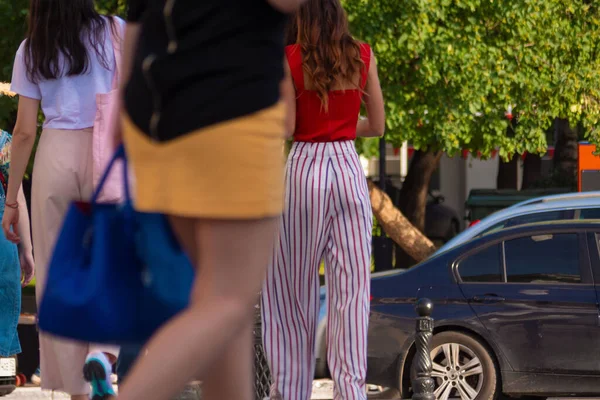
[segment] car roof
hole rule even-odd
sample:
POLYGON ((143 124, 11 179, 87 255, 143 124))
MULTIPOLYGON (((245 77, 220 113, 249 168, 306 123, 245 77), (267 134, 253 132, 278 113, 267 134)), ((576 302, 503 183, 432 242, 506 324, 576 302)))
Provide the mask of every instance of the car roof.
POLYGON ((521 202, 515 204, 507 208, 515 208, 533 204, 553 202, 557 202, 573 200, 585 198, 589 198, 600 197, 600 191, 592 191, 588 192, 575 192, 559 194, 543 196, 525 200, 521 202))
POLYGON ((524 224, 500 230, 478 238, 473 243, 481 241, 487 242, 514 235, 531 234, 557 233, 567 231, 596 231, 600 232, 600 220, 561 220, 559 221, 548 221, 524 224))
POLYGON ((466 229, 442 246, 435 254, 447 251, 456 246, 472 239, 491 227, 508 219, 525 215, 548 211, 593 208, 597 207, 600 208, 600 196, 592 196, 588 197, 583 197, 532 204, 519 207, 511 207, 500 210, 484 218, 478 223, 466 229))
POLYGON ((466 249, 472 249, 493 241, 504 240, 514 236, 531 235, 554 234, 564 232, 571 232, 575 231, 586 232, 590 231, 595 232, 600 232, 600 220, 562 220, 560 221, 549 221, 526 224, 504 229, 482 236, 470 241, 463 243, 449 250, 448 253, 456 251, 456 254, 460 254, 466 249))
POLYGON ((520 225, 492 232, 492 233, 458 244, 444 251, 435 253, 431 256, 417 265, 409 269, 396 273, 411 273, 422 267, 433 264, 436 265, 440 262, 445 263, 457 259, 470 252, 494 242, 500 242, 517 237, 531 235, 529 236, 556 234, 574 232, 596 232, 600 233, 600 219, 591 220, 567 220, 539 222, 520 225))
POLYGON ((600 219, 589 219, 587 220, 564 220, 544 221, 529 223, 524 224, 513 227, 508 228, 503 230, 505 232, 509 232, 518 228, 522 228, 524 230, 537 230, 552 229, 556 228, 561 229, 571 229, 592 230, 600 228, 600 219))

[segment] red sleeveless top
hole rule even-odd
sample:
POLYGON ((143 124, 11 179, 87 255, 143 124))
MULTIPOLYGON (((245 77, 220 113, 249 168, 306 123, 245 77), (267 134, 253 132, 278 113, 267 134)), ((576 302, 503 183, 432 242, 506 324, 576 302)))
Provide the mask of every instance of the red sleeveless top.
POLYGON ((333 90, 329 92, 328 103, 328 112, 324 110, 316 91, 305 89, 301 50, 299 45, 287 46, 285 50, 296 90, 296 122, 294 140, 301 142, 328 142, 350 140, 356 139, 356 130, 364 88, 366 84, 371 55, 371 47, 366 44, 360 44, 361 57, 365 65, 361 73, 360 89, 333 90))

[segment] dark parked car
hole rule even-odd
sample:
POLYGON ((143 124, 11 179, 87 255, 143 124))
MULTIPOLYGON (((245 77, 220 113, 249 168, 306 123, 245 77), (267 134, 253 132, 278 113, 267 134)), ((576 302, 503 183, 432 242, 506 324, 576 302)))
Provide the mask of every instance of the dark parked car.
POLYGON ((497 395, 533 396, 600 395, 600 330, 598 301, 600 294, 600 256, 599 252, 600 220, 583 222, 564 221, 525 225, 489 234, 438 255, 405 272, 389 272, 373 275, 371 316, 369 333, 368 382, 374 384, 398 389, 402 398, 411 398, 410 368, 414 353, 415 299, 426 297, 434 301, 435 330, 432 345, 433 372, 438 400, 457 398, 464 400, 492 400, 497 395))

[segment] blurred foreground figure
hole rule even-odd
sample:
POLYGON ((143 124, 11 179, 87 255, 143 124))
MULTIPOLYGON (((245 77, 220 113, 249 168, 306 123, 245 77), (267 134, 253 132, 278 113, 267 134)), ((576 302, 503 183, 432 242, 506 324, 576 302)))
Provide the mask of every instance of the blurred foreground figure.
POLYGON ((198 270, 189 308, 162 328, 149 343, 120 388, 119 399, 166 400, 179 392, 187 382, 196 379, 203 380, 203 399, 251 400, 253 396, 252 376, 252 333, 253 311, 273 246, 283 202, 283 174, 282 143, 286 108, 280 97, 280 84, 284 74, 283 35, 287 12, 293 11, 301 0, 131 0, 126 33, 124 61, 125 78, 122 134, 135 177, 135 200, 138 211, 165 213, 169 216, 175 233, 198 270))

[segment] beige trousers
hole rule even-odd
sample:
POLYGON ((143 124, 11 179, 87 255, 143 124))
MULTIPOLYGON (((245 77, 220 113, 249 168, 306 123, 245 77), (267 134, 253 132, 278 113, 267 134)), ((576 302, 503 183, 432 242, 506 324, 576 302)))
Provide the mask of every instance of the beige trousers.
MULTIPOLYGON (((48 267, 54 245, 69 205, 72 200, 89 200, 93 194, 92 179, 92 128, 81 130, 43 130, 36 153, 33 173, 31 210, 32 214, 32 232, 36 271, 36 295, 39 306, 46 280, 48 267)), ((118 356, 118 349, 111 346, 99 346, 60 339, 40 332, 40 362, 42 389, 62 391, 72 395, 84 395, 90 393, 90 387, 84 380, 82 370, 87 354, 91 351, 102 351, 118 356)))

